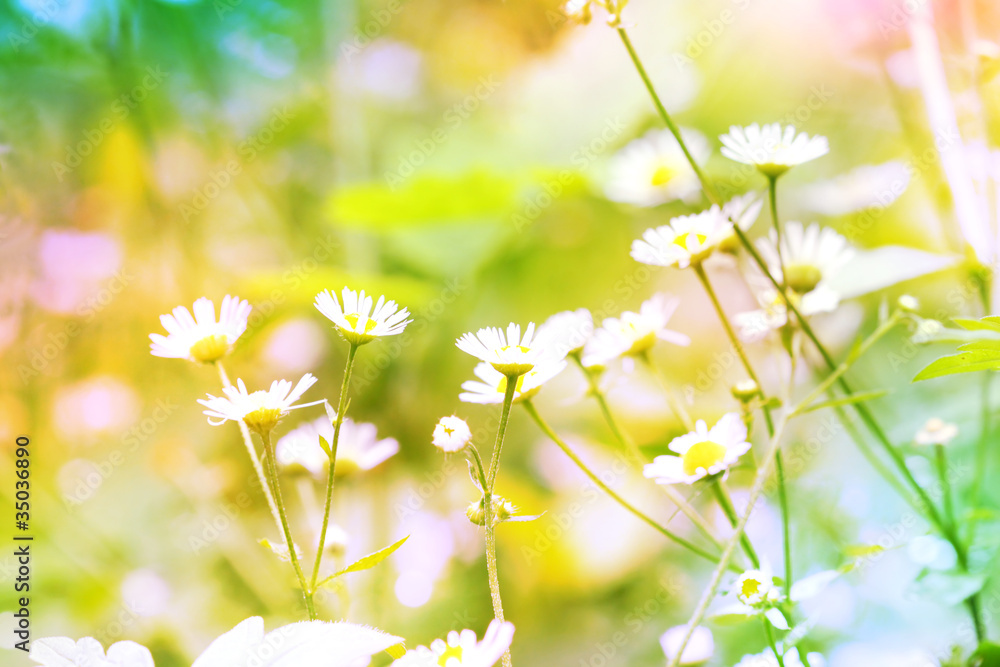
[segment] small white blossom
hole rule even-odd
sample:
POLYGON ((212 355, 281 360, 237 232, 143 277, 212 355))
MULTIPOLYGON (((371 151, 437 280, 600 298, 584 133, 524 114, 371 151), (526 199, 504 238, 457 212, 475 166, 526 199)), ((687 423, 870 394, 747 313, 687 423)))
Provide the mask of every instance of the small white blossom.
POLYGON ((536 340, 544 341, 554 357, 561 358, 570 355, 581 353, 593 334, 594 330, 593 318, 589 310, 581 308, 574 311, 564 311, 551 316, 537 329, 536 340))
POLYGON ((724 156, 737 162, 753 165, 766 176, 773 178, 779 176, 792 167, 815 159, 829 152, 827 138, 820 136, 809 137, 806 133, 798 134, 794 126, 782 126, 776 123, 761 127, 756 123, 746 127, 731 126, 728 134, 719 137, 723 145, 721 151, 724 156))
POLYGON ((505 331, 497 328, 484 328, 475 333, 466 333, 456 341, 457 348, 489 364, 503 375, 518 376, 529 372, 541 358, 551 356, 556 356, 552 350, 545 349, 546 341, 535 337, 535 323, 529 323, 522 337, 520 325, 511 322, 505 331))
MULTIPOLYGON (((483 404, 499 404, 503 402, 507 386, 508 378, 488 363, 479 363, 473 371, 479 380, 468 380, 461 385, 465 391, 459 394, 459 399, 464 402, 483 404)), ((515 403, 531 398, 536 395, 542 386, 564 370, 567 364, 565 360, 544 359, 526 373, 517 377, 513 399, 515 403)))
POLYGON ((934 417, 928 420, 924 425, 917 433, 914 440, 916 444, 924 446, 931 445, 948 445, 958 434, 959 430, 956 424, 945 422, 939 418, 934 417))
POLYGON ((204 296, 193 303, 194 317, 185 306, 178 306, 169 314, 160 315, 160 321, 169 334, 165 336, 157 333, 150 334, 152 355, 161 357, 187 359, 195 362, 212 363, 227 355, 234 344, 247 328, 247 319, 252 308, 247 301, 228 295, 223 298, 218 320, 216 320, 214 303, 204 296))
MULTIPOLYGON (((641 138, 633 140, 614 156, 609 162, 609 178, 605 188, 608 198, 614 201, 646 207, 653 206, 679 199, 690 200, 700 192, 701 184, 676 139, 669 130, 652 130, 641 138)), ((682 135, 695 160, 700 163, 709 158, 710 150, 707 140, 700 134, 690 129, 682 129, 682 135)))
POLYGON ((645 477, 654 479, 659 484, 693 483, 707 476, 724 472, 752 447, 747 440, 747 427, 738 413, 727 413, 709 430, 704 420, 698 420, 695 430, 674 439, 668 447, 679 456, 660 455, 653 462, 645 465, 643 473, 645 477))
MULTIPOLYGON (((684 665, 700 664, 708 661, 714 654, 714 641, 712 633, 708 628, 701 626, 696 627, 683 651, 679 664, 684 665)), ((660 644, 668 661, 675 658, 682 642, 688 632, 689 625, 683 625, 670 628, 660 637, 660 644)))
POLYGON ((409 321, 409 313, 406 308, 399 309, 395 301, 386 301, 384 296, 380 296, 373 310, 373 299, 362 290, 360 294, 344 286, 340 302, 329 290, 325 290, 316 296, 315 307, 335 324, 346 340, 355 345, 363 345, 379 337, 397 335, 403 332, 409 321))
POLYGON ((493 667, 508 649, 513 639, 514 627, 511 623, 493 620, 490 624, 481 641, 477 641, 476 633, 471 630, 453 631, 448 634, 447 640, 435 639, 429 647, 421 646, 409 651, 401 658, 392 663, 394 667, 493 667))
POLYGON ((274 381, 269 389, 249 392, 241 378, 237 380, 237 385, 223 388, 226 397, 216 397, 210 394, 207 399, 199 399, 198 402, 207 408, 204 412, 210 424, 219 425, 228 420, 245 422, 248 427, 262 435, 270 433, 279 420, 291 410, 314 405, 323 401, 299 405, 293 405, 317 380, 313 375, 306 373, 293 388, 292 382, 286 380, 274 381))
POLYGON ((611 360, 621 356, 634 356, 643 354, 652 348, 658 339, 684 346, 690 345, 690 337, 667 328, 667 324, 680 303, 680 299, 663 293, 657 293, 641 304, 639 312, 625 311, 617 318, 606 318, 601 328, 596 330, 584 350, 583 362, 585 366, 602 366, 611 360))
MULTIPOLYGON (((445 452, 452 453, 460 451, 466 448, 472 439, 472 433, 466 421, 456 416, 447 416, 441 418, 434 428, 433 437, 433 445, 445 452)), ((506 376, 502 377, 506 382, 506 376)))
MULTIPOLYGON (((358 472, 371 470, 398 453, 400 444, 393 438, 378 439, 377 427, 373 424, 345 418, 341 425, 336 456, 336 475, 343 476, 358 472)), ((334 433, 334 427, 328 415, 300 425, 278 440, 275 451, 277 463, 284 466, 300 466, 316 476, 324 476, 329 463, 329 457, 319 444, 320 436, 332 445, 334 433)))

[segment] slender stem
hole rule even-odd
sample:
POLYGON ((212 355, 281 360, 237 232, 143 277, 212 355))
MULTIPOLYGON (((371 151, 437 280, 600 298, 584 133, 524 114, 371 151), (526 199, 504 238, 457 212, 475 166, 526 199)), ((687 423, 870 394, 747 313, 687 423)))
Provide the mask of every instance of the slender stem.
POLYGON ((677 667, 685 649, 694 631, 701 623, 722 582, 723 577, 735 552, 750 516, 759 497, 763 490, 773 462, 780 448, 780 443, 787 420, 787 415, 782 415, 775 426, 775 433, 770 439, 770 447, 759 468, 750 493, 745 514, 740 518, 716 568, 709 583, 687 625, 686 635, 670 662, 668 667, 677 667))
POLYGON ((786 599, 790 596, 793 577, 791 548, 790 519, 790 514, 785 476, 783 459, 779 452, 775 459, 776 478, 782 522, 782 537, 784 568, 784 591, 786 599))
POLYGON ((764 627, 764 631, 769 645, 777 661, 778 667, 784 667, 784 662, 783 657, 777 648, 774 638, 773 632, 769 620, 762 617, 762 622, 764 627))
MULTIPOLYGON (((611 410, 605 395, 601 390, 594 373, 582 365, 579 355, 572 356, 588 380, 591 395, 597 400, 607 424, 618 442, 634 460, 636 465, 644 465, 645 459, 638 446, 628 433, 620 427, 611 410)), ((702 534, 721 550, 723 544, 713 533, 710 525, 682 495, 670 485, 658 485, 664 492, 691 521, 702 534)))
POLYGON ((317 616, 312 596, 301 567, 287 518, 287 513, 281 495, 274 450, 269 433, 261 433, 261 438, 264 444, 267 467, 286 545, 288 549, 290 559, 297 577, 305 602, 310 620, 315 620, 317 616))
POLYGON ((674 414, 678 417, 685 428, 689 431, 695 430, 695 424, 684 406, 682 401, 673 392, 659 368, 653 363, 648 351, 640 354, 640 358, 655 377, 663 390, 666 396, 669 405, 674 414))
MULTIPOLYGON (((976 463, 970 497, 974 509, 981 505, 983 484, 988 463, 989 446, 991 419, 990 394, 993 375, 988 373, 983 373, 981 389, 981 413, 980 418, 981 424, 979 438, 977 444, 975 457, 976 463)), ((969 522, 967 543, 971 549, 974 539, 978 520, 974 518, 969 522)))
MULTIPOLYGON (((237 421, 247 451, 259 483, 267 502, 273 519, 279 531, 281 530, 281 522, 276 504, 259 457, 247 426, 241 419, 237 421)), ((223 387, 233 387, 220 360, 215 362, 223 387)))
MULTIPOLYGON (((730 522, 731 526, 735 528, 738 523, 738 515, 732 502, 730 494, 721 479, 717 479, 712 485, 716 497, 723 511, 730 522)), ((741 536, 741 544, 750 561, 755 569, 760 568, 760 561, 748 537, 744 532, 741 536)))
POLYGON ((936 465, 942 487, 943 505, 946 518, 953 527, 957 526, 952 497, 952 493, 949 475, 946 451, 944 445, 939 444, 934 445, 936 465))
MULTIPOLYGON (((492 603, 495 617, 500 623, 505 621, 499 583, 496 552, 496 542, 494 518, 493 493, 495 482, 499 467, 500 457, 518 378, 508 375, 505 390, 504 400, 490 467, 486 479, 486 486, 483 491, 487 566, 492 603)), ((510 651, 506 650, 502 658, 502 667, 511 667, 510 651)))
POLYGON ((777 211, 776 194, 776 187, 778 176, 772 175, 767 176, 770 208, 774 230, 776 235, 776 241, 775 246, 780 270, 782 278, 781 281, 783 289, 787 283, 787 278, 782 251, 782 231, 777 211))
MULTIPOLYGON (((706 551, 676 534, 647 515, 624 499, 601 480, 571 448, 558 436, 541 416, 530 400, 524 400, 522 404, 539 427, 580 469, 592 482, 625 509, 669 539, 684 547, 693 553, 713 562, 718 562, 718 557, 706 551)), ((733 568, 738 573, 740 568, 733 568)))
POLYGON ((703 189, 711 201, 716 202, 718 198, 711 183, 700 168, 687 147, 679 129, 670 116, 656 92, 655 88, 630 40, 625 28, 618 26, 617 31, 637 71, 650 95, 659 115, 675 138, 696 175, 703 189))
POLYGON ((335 477, 339 437, 346 410, 349 386, 354 361, 358 348, 357 344, 351 343, 347 358, 340 394, 334 429, 333 438, 330 444, 330 455, 326 493, 321 527, 319 535, 319 542, 312 572, 310 589, 314 594, 321 565, 330 518, 335 477))
POLYGON ((481 490, 485 490, 487 484, 485 470, 482 459, 476 447, 470 444, 467 448, 467 451, 470 452, 475 463, 479 484, 482 487, 481 490))

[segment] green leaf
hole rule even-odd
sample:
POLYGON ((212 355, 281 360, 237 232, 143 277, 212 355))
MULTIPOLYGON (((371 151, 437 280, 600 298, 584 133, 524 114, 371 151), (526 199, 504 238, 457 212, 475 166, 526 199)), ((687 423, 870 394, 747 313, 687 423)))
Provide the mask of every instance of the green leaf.
POLYGON ((863 402, 884 396, 888 394, 889 390, 877 390, 868 392, 861 392, 812 404, 797 411, 797 414, 803 414, 821 409, 832 407, 836 407, 863 402))
POLYGON ((988 350, 1000 351, 1000 340, 994 339, 983 339, 981 340, 975 340, 960 345, 957 349, 960 351, 988 350))
POLYGON ((328 458, 332 458, 332 450, 330 445, 328 441, 321 435, 317 437, 319 437, 319 443, 324 452, 327 454, 328 458))
POLYGON ((515 515, 511 517, 498 522, 498 523, 509 522, 528 522, 536 520, 544 516, 545 512, 540 513, 542 514, 534 515, 515 515))
POLYGON ((345 568, 331 575, 322 581, 319 585, 323 585, 345 574, 369 569, 379 564, 404 544, 410 535, 407 536, 388 546, 373 553, 363 557, 345 568))
POLYGON ((914 382, 962 373, 986 370, 1000 370, 1000 349, 983 349, 962 352, 958 354, 942 357, 932 362, 917 374, 913 381, 914 382))
POLYGON ((981 330, 989 330, 1000 333, 1000 316, 988 316, 977 320, 966 318, 952 318, 952 321, 964 329, 972 331, 981 330))
POLYGON ((970 658, 968 663, 969 667, 1000 667, 1000 645, 992 642, 984 641, 979 646, 970 658))
MULTIPOLYGON (((280 560, 287 562, 291 561, 289 550, 285 543, 276 544, 272 543, 266 538, 263 538, 257 541, 259 544, 273 552, 280 560)), ((301 557, 301 551, 297 545, 295 547, 295 552, 297 556, 301 557)))

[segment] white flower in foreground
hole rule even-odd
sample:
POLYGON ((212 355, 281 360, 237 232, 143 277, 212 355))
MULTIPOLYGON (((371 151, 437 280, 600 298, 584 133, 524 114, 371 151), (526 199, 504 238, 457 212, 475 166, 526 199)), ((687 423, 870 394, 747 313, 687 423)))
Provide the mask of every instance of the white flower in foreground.
MULTIPOLYGON (((700 183, 677 141, 669 130, 652 130, 642 137, 629 143, 610 160, 608 181, 605 187, 606 194, 610 200, 646 207, 653 206, 679 199, 687 200, 700 192, 700 183)), ((700 134, 692 130, 682 129, 682 136, 696 162, 702 163, 710 156, 710 150, 707 140, 700 134)))
MULTIPOLYGON (((789 630, 788 620, 777 606, 784 600, 782 593, 775 581, 768 566, 764 563, 760 569, 746 571, 738 578, 731 591, 738 602, 725 607, 715 614, 716 618, 729 616, 749 618, 762 615, 775 627, 782 630, 789 630)), ((842 574, 839 570, 826 570, 801 579, 793 584, 788 596, 791 602, 798 603, 816 596, 824 590, 828 585, 842 574)))
POLYGON ((457 348, 489 364, 500 373, 510 376, 518 376, 529 372, 541 358, 556 356, 553 350, 546 349, 546 341, 535 336, 535 324, 530 322, 522 337, 520 325, 511 322, 505 331, 494 327, 480 329, 476 334, 466 333, 456 341, 457 348))
POLYGON ((210 424, 219 425, 228 420, 244 422, 250 428, 263 436, 269 434, 279 420, 292 410, 324 402, 318 401, 309 404, 293 405, 317 380, 313 375, 306 373, 293 388, 292 383, 286 380, 274 381, 268 390, 260 390, 249 393, 242 379, 238 379, 235 387, 223 387, 224 397, 216 397, 208 393, 208 399, 198 399, 199 403, 208 409, 204 411, 210 424))
MULTIPOLYGON (((336 459, 336 475, 341 476, 373 469, 399 452, 399 443, 393 438, 378 439, 376 426, 370 423, 358 422, 346 417, 341 426, 336 459)), ((321 436, 332 446, 334 427, 328 415, 300 425, 281 438, 276 445, 276 459, 280 466, 300 466, 316 476, 324 476, 330 459, 319 443, 321 436)))
POLYGON ((421 646, 409 651, 401 658, 392 663, 394 667, 493 667, 510 646, 514 632, 514 626, 508 622, 503 623, 494 620, 490 624, 481 641, 477 641, 476 633, 471 630, 453 631, 448 634, 447 641, 438 638, 432 642, 429 648, 421 646))
MULTIPOLYGON (((473 371, 479 380, 468 380, 461 385, 464 390, 458 397, 463 402, 483 404, 499 404, 503 402, 507 386, 508 378, 488 363, 479 363, 473 371)), ((536 395, 542 386, 564 370, 567 364, 565 360, 546 359, 541 361, 525 374, 517 377, 513 399, 515 403, 531 398, 536 395)))
POLYGON ((666 225, 648 229, 643 233, 642 238, 633 241, 630 255, 637 261, 651 265, 684 268, 707 259, 719 247, 732 248, 734 238, 733 223, 739 224, 741 230, 746 230, 755 222, 763 204, 753 193, 735 198, 721 207, 714 205, 709 209, 697 214, 675 217, 666 225))
MULTIPOLYGON (((458 452, 466 448, 472 439, 472 433, 467 423, 462 419, 456 416, 447 416, 441 418, 434 428, 432 444, 446 453, 458 452)), ((506 377, 502 375, 504 382, 506 382, 506 377)))
POLYGON ((617 318, 606 318, 601 328, 595 331, 585 350, 583 362, 587 366, 600 366, 617 357, 641 355, 653 347, 658 339, 683 346, 690 345, 690 337, 667 328, 669 320, 680 304, 680 299, 663 293, 657 293, 641 304, 639 312, 625 311, 617 318))
POLYGON ((263 620, 259 617, 251 617, 219 637, 195 660, 192 667, 245 667, 250 664, 259 667, 305 667, 311 665, 322 665, 326 667, 352 667, 365 663, 373 655, 402 643, 403 639, 369 627, 343 622, 305 621, 284 626, 265 634, 263 620))
POLYGON ((776 123, 761 127, 756 123, 746 127, 731 126, 728 134, 719 137, 723 145, 721 152, 726 157, 737 162, 756 166, 759 171, 770 178, 778 177, 792 167, 812 160, 822 156, 829 152, 827 138, 820 136, 809 137, 806 133, 797 134, 795 126, 782 126, 776 123))
POLYGON ((216 320, 214 303, 204 296, 193 303, 194 317, 185 306, 178 306, 169 314, 160 315, 160 321, 169 334, 165 336, 157 333, 150 334, 152 355, 160 357, 188 359, 195 362, 212 363, 227 355, 236 341, 247 328, 247 320, 252 308, 247 301, 227 294, 222 301, 218 320, 216 320))
POLYGON ((918 445, 948 445, 958 434, 959 430, 956 424, 945 422, 939 418, 934 417, 928 420, 920 430, 916 433, 914 441, 918 445))
POLYGON ((535 337, 537 341, 542 341, 551 352, 554 357, 560 358, 581 353, 593 334, 594 330, 593 318, 589 310, 582 308, 574 311, 563 311, 550 316, 538 329, 535 337))
POLYGON ((659 484, 693 483, 707 476, 724 472, 752 447, 747 440, 747 427, 738 413, 727 413, 709 430, 704 420, 698 420, 695 430, 674 439, 668 447, 679 456, 660 455, 644 467, 643 476, 654 479, 659 484))
MULTIPOLYGON (((683 665, 698 664, 708 661, 714 654, 714 640, 711 631, 705 627, 700 626, 695 629, 683 651, 679 664, 683 665)), ((688 624, 669 628, 660 638, 660 644, 668 660, 673 660, 677 654, 681 644, 689 629, 688 624)))
POLYGON ((751 607, 760 607, 774 604, 781 599, 781 593, 774 583, 772 574, 767 570, 754 569, 746 571, 738 578, 733 588, 734 595, 742 603, 751 607))
POLYGON ((379 337, 397 335, 402 333, 411 320, 406 319, 410 315, 406 308, 399 309, 395 301, 386 301, 384 296, 380 296, 373 310, 373 299, 362 290, 360 294, 344 286, 340 302, 329 289, 317 294, 314 305, 320 312, 334 323, 346 340, 354 345, 363 345, 379 337))
POLYGON ((148 649, 132 641, 123 641, 113 644, 109 647, 106 655, 100 642, 90 637, 85 637, 77 641, 64 637, 37 638, 31 642, 29 659, 46 667, 154 667, 153 659, 148 649))
MULTIPOLYGON (((735 667, 778 667, 778 663, 776 657, 771 649, 767 649, 758 654, 745 655, 735 667)), ((797 648, 793 647, 784 653, 782 657, 785 667, 804 667, 797 648)), ((808 653, 807 658, 809 663, 809 667, 825 667, 825 661, 820 653, 808 653)))

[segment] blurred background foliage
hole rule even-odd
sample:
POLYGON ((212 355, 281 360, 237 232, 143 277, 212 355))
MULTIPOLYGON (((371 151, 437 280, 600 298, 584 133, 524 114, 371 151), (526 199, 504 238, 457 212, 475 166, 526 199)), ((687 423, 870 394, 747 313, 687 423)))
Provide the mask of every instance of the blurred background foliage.
MULTIPOLYGON (((493 443, 494 410, 459 404, 456 393, 475 365, 452 345, 462 332, 585 306, 606 317, 633 308, 659 289, 684 297, 673 325, 695 339, 690 349, 657 347, 655 360, 708 421, 734 407, 727 388, 742 377, 707 302, 688 273, 647 270, 629 259, 628 246, 645 228, 705 206, 701 201, 634 210, 601 195, 608 157, 658 122, 617 36, 598 20, 584 28, 568 23, 553 0, 190 0, 0 0, 0 155, 3 215, 0 439, 8 472, 16 434, 30 434, 34 454, 34 633, 135 640, 150 646, 159 666, 186 665, 213 638, 249 615, 265 615, 269 628, 301 618, 290 570, 256 542, 275 535, 235 428, 208 426, 195 399, 220 388, 212 369, 149 356, 147 334, 160 330, 158 315, 202 296, 241 295, 256 308, 228 370, 254 387, 311 370, 321 379, 311 396, 335 399, 347 347, 310 305, 318 290, 346 285, 395 298, 416 316, 406 335, 370 345, 360 353, 350 412, 401 443, 401 453, 375 471, 339 483, 333 515, 348 537, 345 563, 409 533, 409 543, 380 568, 350 577, 347 591, 330 591, 322 615, 369 623, 423 644, 453 628, 484 628, 491 615, 479 532, 463 518, 474 492, 461 461, 446 461, 428 445, 434 422, 454 412, 470 420, 482 450, 493 443)), ((783 178, 782 216, 833 225, 860 246, 901 244, 941 253, 961 253, 936 163, 913 85, 885 65, 907 40, 890 3, 775 0, 656 3, 637 0, 626 11, 637 48, 677 120, 713 139, 731 124, 784 121, 829 137, 832 154, 783 178), (847 213, 824 214, 809 206, 806 184, 893 159, 907 167, 909 188, 887 209, 873 200, 847 213)), ((497 489, 540 521, 501 527, 501 574, 508 614, 517 626, 514 662, 531 665, 660 665, 664 659, 656 639, 666 628, 686 620, 709 571, 599 496, 517 410, 497 489), (582 515, 566 520, 572 503, 583 503, 582 515)), ((795 560, 801 573, 845 564, 853 546, 893 536, 893 549, 867 570, 840 581, 819 603, 823 616, 808 644, 844 665, 885 664, 919 645, 946 651, 962 612, 921 596, 911 585, 928 556, 911 545, 927 528, 902 524, 907 508, 869 469, 829 414, 819 413, 792 433, 795 560)), ((855 371, 858 384, 895 391, 873 403, 902 447, 931 412, 963 426, 955 464, 968 471, 975 433, 977 382, 965 376, 910 388, 909 379, 937 352, 914 348, 901 331, 881 344, 855 371)), ((614 466, 617 452, 573 368, 542 391, 538 407, 621 491, 663 520, 673 512, 650 482, 614 466)), ((967 271, 961 267, 848 304, 819 327, 835 351, 872 326, 880 298, 915 292, 928 315, 980 314, 967 271)), ((681 431, 653 379, 637 369, 613 373, 612 403, 651 455, 681 431)), ((716 628, 718 665, 765 648, 757 626, 716 628)), ((716 149, 706 169, 732 193, 762 188, 760 177, 720 158, 716 149)), ((780 562, 777 513, 769 499, 749 530, 773 563, 780 562)), ((301 541, 308 542, 310 480, 285 478, 301 541)), ((737 312, 754 302, 734 272, 720 269, 718 280, 727 306, 737 312)), ((947 56, 959 59, 957 3, 939 2, 947 56)), ((996 32, 995 6, 974 3, 983 33, 996 32)), ((754 350, 768 381, 784 373, 762 345, 754 350)), ((731 481, 742 499, 753 470, 736 470, 731 481)), ((996 87, 985 82, 986 103, 996 104, 996 87)), ((0 609, 14 604, 4 583, 0 609)), ((318 415, 298 413, 281 428, 318 415)), ((14 561, 1 557, 5 581, 14 561)))

